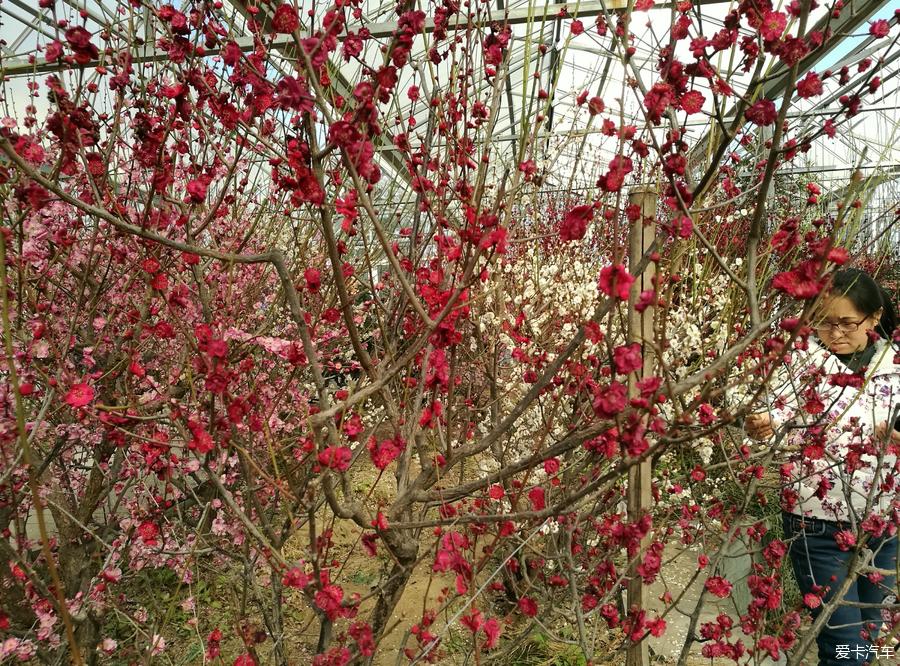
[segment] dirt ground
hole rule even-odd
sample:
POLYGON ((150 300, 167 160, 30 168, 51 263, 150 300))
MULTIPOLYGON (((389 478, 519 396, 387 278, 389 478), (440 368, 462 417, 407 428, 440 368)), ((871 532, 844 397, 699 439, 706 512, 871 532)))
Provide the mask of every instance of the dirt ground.
MULTIPOLYGON (((404 647, 416 650, 418 643, 408 630, 411 625, 420 621, 424 609, 441 608, 441 595, 454 586, 454 576, 432 573, 430 565, 435 537, 426 529, 419 554, 423 559, 415 569, 388 624, 388 630, 379 647, 374 663, 378 666, 392 666, 409 663, 402 653, 404 647)), ((665 610, 658 598, 666 591, 686 591, 678 607, 666 616, 668 627, 664 636, 649 641, 654 665, 674 666, 686 635, 689 615, 698 597, 703 577, 691 583, 691 577, 696 570, 697 552, 683 549, 679 555, 669 546, 663 559, 667 562, 658 581, 647 588, 645 598, 651 600, 650 609, 665 610)), ((379 543, 375 557, 368 555, 360 542, 360 530, 349 521, 339 520, 334 524, 331 550, 328 559, 340 562, 339 573, 334 573, 334 579, 340 581, 347 595, 357 593, 363 599, 358 616, 365 617, 373 607, 375 598, 369 596, 392 562, 383 545, 379 543)), ((317 621, 307 601, 298 593, 290 591, 286 605, 285 643, 292 666, 306 666, 311 663, 317 641, 317 621)), ((524 666, 582 666, 584 662, 574 649, 568 652, 553 644, 542 649, 486 654, 480 663, 517 664, 524 666)), ((470 639, 457 623, 444 632, 450 614, 440 614, 430 631, 442 635, 442 658, 438 663, 450 666, 473 664, 470 639)), ((378 479, 373 472, 354 476, 354 490, 376 502, 389 503, 391 480, 378 479)), ((620 638, 601 628, 594 663, 615 666, 625 663, 620 638)), ((304 558, 308 534, 304 530, 283 549, 287 560, 304 558)), ((700 653, 702 645, 695 642, 686 666, 717 666, 716 660, 704 659, 700 653)), ((240 642, 222 644, 222 655, 229 664, 240 649, 240 642)), ((701 622, 713 619, 718 613, 730 611, 725 605, 710 605, 701 616, 701 622)), ((340 620, 334 628, 334 635, 346 630, 350 622, 340 620)), ((510 638, 520 627, 504 627, 504 638, 510 638)), ((258 647, 264 662, 270 647, 267 642, 258 647)), ((178 664, 197 663, 183 657, 172 661, 178 664)), ((780 662, 765 661, 760 666, 772 666, 780 662)), ((227 615, 227 608, 222 606, 221 612, 227 615)), ((318 529, 329 526, 320 522, 318 529)))

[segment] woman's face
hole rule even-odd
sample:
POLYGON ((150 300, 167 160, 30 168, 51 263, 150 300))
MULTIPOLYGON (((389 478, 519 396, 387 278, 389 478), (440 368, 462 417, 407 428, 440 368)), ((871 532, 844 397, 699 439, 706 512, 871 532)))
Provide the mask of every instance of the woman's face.
POLYGON ((880 319, 881 314, 880 310, 868 316, 858 310, 852 301, 844 296, 833 296, 826 299, 817 317, 813 321, 818 335, 827 348, 834 353, 841 354, 848 354, 865 349, 868 344, 868 332, 876 327, 880 319))

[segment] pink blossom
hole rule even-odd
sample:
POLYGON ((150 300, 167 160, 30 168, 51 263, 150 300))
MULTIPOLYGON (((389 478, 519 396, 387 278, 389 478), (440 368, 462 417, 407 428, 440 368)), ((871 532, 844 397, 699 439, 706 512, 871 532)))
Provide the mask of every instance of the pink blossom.
POLYGON ((118 567, 108 567, 101 572, 101 577, 106 581, 112 583, 116 583, 120 581, 122 576, 122 570, 118 567))
POLYGON ((11 637, 0 642, 0 661, 6 661, 9 657, 14 656, 21 662, 27 662, 36 655, 36 649, 33 643, 27 640, 11 637))
POLYGON ((830 262, 840 266, 846 263, 849 259, 849 252, 844 248, 835 247, 830 250, 829 251, 826 258, 830 262))
POLYGON ((63 51, 63 44, 57 40, 53 40, 45 46, 45 59, 47 63, 57 62, 62 57, 63 51))
POLYGON ((675 94, 673 88, 668 83, 658 82, 647 92, 644 98, 644 106, 647 112, 648 118, 655 124, 659 124, 663 115, 665 114, 669 106, 675 102, 675 94))
POLYGON ((308 290, 314 293, 318 291, 321 285, 321 275, 318 269, 310 267, 304 271, 304 277, 306 284, 308 290))
POLYGON ((681 97, 680 104, 681 108, 689 115, 699 113, 702 109, 706 99, 701 91, 693 90, 686 93, 681 97))
POLYGON ((215 660, 220 654, 220 642, 222 638, 222 631, 217 627, 207 636, 205 656, 207 660, 215 660))
POLYGON ((545 496, 545 490, 538 486, 531 489, 528 493, 528 497, 533 511, 539 511, 544 509, 546 505, 545 496))
POLYGON ((85 383, 79 383, 72 386, 63 400, 71 407, 76 408, 84 407, 93 401, 95 393, 92 387, 85 383))
POLYGON ((315 594, 315 605, 323 611, 329 619, 333 621, 342 615, 344 610, 342 605, 343 597, 343 589, 339 586, 331 584, 325 586, 315 594))
POLYGON ((766 11, 763 16, 762 23, 760 27, 760 32, 765 40, 773 41, 779 39, 787 25, 787 17, 783 12, 771 11, 766 11))
POLYGON ((593 403, 593 407, 598 414, 605 417, 611 417, 622 412, 627 404, 627 390, 625 386, 618 382, 612 382, 609 386, 600 388, 596 392, 593 403))
POLYGON ((798 96, 805 99, 815 97, 821 95, 823 91, 823 85, 819 76, 814 71, 809 71, 804 78, 797 82, 796 87, 798 96))
POLYGON ((767 126, 773 124, 777 118, 778 113, 774 103, 770 100, 766 99, 761 99, 756 102, 745 112, 745 116, 748 121, 760 126, 767 126))
POLYGON ((372 628, 368 623, 362 622, 356 622, 350 626, 349 631, 350 635, 357 643, 361 655, 366 656, 372 656, 375 651, 375 644, 372 633, 372 628))
POLYGON ((869 32, 870 35, 876 38, 883 38, 888 36, 890 29, 890 24, 888 20, 884 19, 879 19, 870 23, 869 32))
POLYGON ((635 308, 639 312, 644 312, 649 307, 656 303, 656 291, 650 288, 649 290, 645 290, 640 293, 635 308))
POLYGON ((628 299, 630 287, 634 281, 634 277, 630 274, 624 266, 617 264, 601 268, 598 284, 600 290, 607 295, 624 301, 628 299))
POLYGON ((560 238, 564 241, 581 240, 585 235, 588 223, 592 221, 593 217, 593 206, 589 205, 581 205, 573 208, 566 214, 560 226, 560 238))
POLYGON ((496 617, 492 617, 483 624, 482 629, 487 637, 483 647, 488 650, 493 649, 498 643, 501 632, 501 626, 496 617))
POLYGON ((425 385, 429 387, 438 386, 445 386, 449 383, 450 368, 446 353, 443 349, 435 349, 430 354, 428 360, 428 368, 425 379, 425 385))
POLYGON ((285 3, 278 6, 275 11, 272 17, 272 26, 275 33, 288 34, 295 32, 299 27, 299 17, 296 10, 292 4, 285 3))
POLYGON ((611 192, 617 192, 622 188, 626 176, 634 170, 633 161, 628 157, 622 155, 618 155, 610 161, 608 172, 601 177, 597 183, 604 191, 611 192))
POLYGON ((651 635, 655 637, 659 637, 663 635, 667 626, 665 619, 661 618, 654 618, 656 619, 646 621, 645 625, 651 635))
POLYGON ((153 521, 145 520, 139 524, 137 531, 138 535, 146 546, 153 546, 157 545, 160 532, 159 528, 153 521))
POLYGON ((480 629, 483 623, 483 619, 481 611, 477 609, 473 609, 471 612, 463 616, 460 620, 461 624, 474 634, 480 629))
POLYGON ((387 519, 383 512, 378 511, 376 517, 372 522, 372 526, 379 530, 387 530, 389 526, 387 519))
POLYGON ((375 557, 377 553, 377 544, 378 534, 374 533, 366 532, 361 535, 361 542, 364 549, 369 557, 375 557))
POLYGON ((673 219, 669 230, 672 235, 684 239, 690 238, 693 233, 693 220, 688 215, 679 215, 673 219))
POLYGON ((727 597, 731 592, 733 586, 731 582, 720 576, 714 576, 707 579, 705 583, 705 586, 708 591, 715 596, 721 598, 727 597))
POLYGON ((537 615, 538 611, 538 606, 534 599, 527 597, 523 597, 518 600, 518 608, 526 617, 533 617, 537 615))
POLYGON ((537 171, 537 167, 533 160, 530 159, 520 162, 518 168, 525 176, 526 181, 531 180, 537 171))
POLYGON ((225 358, 228 353, 228 345, 226 341, 215 339, 210 341, 207 347, 207 352, 211 357, 218 358, 225 358))
POLYGON ((840 551, 849 551, 856 543, 856 537, 854 533, 848 530, 841 530, 835 534, 835 541, 840 551))
POLYGON ((367 448, 371 456, 373 463, 377 469, 384 470, 392 461, 396 459, 405 448, 405 443, 399 436, 393 439, 386 439, 378 444, 373 436, 367 444, 367 448))
POLYGON ((200 178, 189 181, 186 187, 190 202, 197 204, 205 202, 207 196, 208 182, 205 178, 200 178))
POLYGON ((640 369, 643 365, 642 351, 639 343, 631 343, 633 344, 617 347, 614 351, 614 360, 616 371, 620 374, 627 374, 636 370, 640 369))
POLYGON ((65 36, 68 43, 73 52, 76 63, 84 65, 97 58, 99 54, 99 50, 91 41, 91 33, 81 26, 75 26, 66 30, 65 36))
POLYGON ((817 276, 818 269, 816 263, 812 261, 805 261, 792 270, 779 273, 773 279, 772 284, 773 288, 783 291, 798 299, 811 299, 816 297, 823 287, 823 280, 817 276))
POLYGON ((282 584, 287 587, 303 589, 309 584, 310 579, 300 567, 296 566, 288 570, 284 575, 282 579, 282 584))
POLYGON ((344 472, 348 470, 352 459, 352 452, 350 448, 345 446, 335 447, 337 446, 330 446, 321 451, 317 457, 320 464, 340 472, 344 472))
POLYGON ((167 646, 164 637, 158 634, 154 634, 151 640, 151 650, 150 652, 151 656, 158 656, 164 652, 167 646))

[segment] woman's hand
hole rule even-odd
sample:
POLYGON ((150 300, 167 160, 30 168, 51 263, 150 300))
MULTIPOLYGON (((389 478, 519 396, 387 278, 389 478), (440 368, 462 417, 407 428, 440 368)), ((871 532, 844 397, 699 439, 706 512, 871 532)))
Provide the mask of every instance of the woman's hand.
MULTIPOLYGON (((875 429, 875 435, 877 440, 883 442, 887 440, 888 434, 888 424, 886 421, 877 425, 875 429)), ((891 443, 900 445, 900 432, 891 427, 890 432, 890 439, 891 443)))
POLYGON ((748 415, 744 422, 744 429, 747 433, 749 437, 755 440, 766 440, 770 438, 774 435, 774 431, 771 416, 767 413, 758 413, 748 415))

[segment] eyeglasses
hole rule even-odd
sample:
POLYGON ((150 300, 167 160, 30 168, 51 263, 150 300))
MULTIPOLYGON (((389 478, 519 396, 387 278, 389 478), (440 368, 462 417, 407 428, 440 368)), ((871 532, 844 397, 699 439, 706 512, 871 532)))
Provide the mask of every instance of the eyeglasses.
POLYGON ((822 321, 814 325, 818 332, 831 332, 838 331, 843 334, 848 334, 856 331, 859 327, 869 317, 865 317, 857 322, 843 320, 835 323, 835 322, 822 321))

